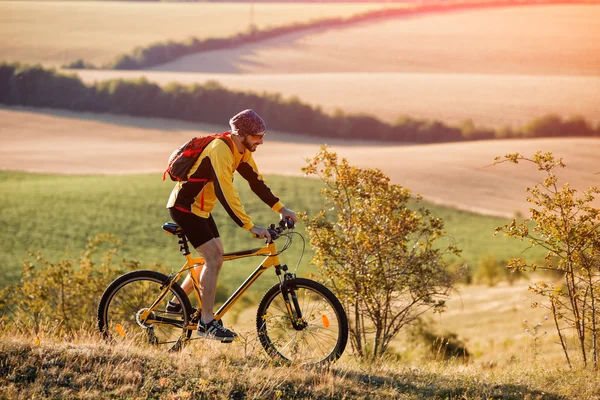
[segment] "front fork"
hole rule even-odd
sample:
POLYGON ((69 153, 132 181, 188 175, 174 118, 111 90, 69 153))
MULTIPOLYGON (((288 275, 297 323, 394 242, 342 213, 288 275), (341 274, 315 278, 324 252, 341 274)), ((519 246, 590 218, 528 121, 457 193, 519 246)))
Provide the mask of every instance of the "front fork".
POLYGON ((289 282, 297 277, 296 275, 288 272, 288 268, 286 264, 275 267, 276 273, 280 282, 281 292, 291 321, 294 328, 299 331, 303 330, 307 326, 303 319, 302 312, 298 300, 295 287, 289 282), (283 270, 283 279, 281 276, 283 270))

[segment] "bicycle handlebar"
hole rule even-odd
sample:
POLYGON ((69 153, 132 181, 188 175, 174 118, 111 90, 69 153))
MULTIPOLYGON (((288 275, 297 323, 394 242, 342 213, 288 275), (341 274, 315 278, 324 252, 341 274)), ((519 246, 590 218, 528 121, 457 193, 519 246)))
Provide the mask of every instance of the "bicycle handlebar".
MULTIPOLYGON (((283 231, 287 229, 294 229, 295 225, 294 221, 289 218, 285 218, 279 221, 278 226, 271 224, 267 229, 271 237, 271 241, 269 243, 273 242, 273 241, 278 239, 283 231)), ((259 237, 253 234, 253 237, 257 238, 259 237)))

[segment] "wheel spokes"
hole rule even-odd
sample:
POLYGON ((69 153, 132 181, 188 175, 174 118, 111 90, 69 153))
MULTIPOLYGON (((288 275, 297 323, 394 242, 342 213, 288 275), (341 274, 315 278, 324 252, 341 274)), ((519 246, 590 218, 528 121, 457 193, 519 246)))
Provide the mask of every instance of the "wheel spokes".
POLYGON ((339 323, 338 318, 327 299, 310 288, 297 288, 296 293, 300 309, 303 317, 296 326, 303 327, 298 329, 294 327, 283 299, 283 295, 279 293, 270 303, 263 322, 264 326, 263 330, 268 337, 269 342, 276 354, 291 361, 298 361, 302 363, 317 363, 329 357, 335 349, 339 339, 339 323))
POLYGON ((182 335, 183 330, 186 323, 182 315, 168 313, 164 311, 168 302, 175 293, 170 293, 161 300, 152 311, 148 312, 148 308, 161 294, 161 283, 146 279, 141 279, 128 282, 116 291, 108 306, 106 318, 108 332, 114 337, 129 339, 137 342, 155 345, 161 345, 173 343, 177 343, 182 335))

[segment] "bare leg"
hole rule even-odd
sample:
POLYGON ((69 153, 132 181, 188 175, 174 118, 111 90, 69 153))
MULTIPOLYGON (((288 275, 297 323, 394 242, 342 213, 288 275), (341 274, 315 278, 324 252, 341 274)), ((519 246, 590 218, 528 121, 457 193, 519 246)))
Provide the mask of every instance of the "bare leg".
POLYGON ((214 315, 213 310, 216 292, 217 281, 218 275, 223 263, 223 247, 219 237, 202 245, 197 249, 204 257, 206 262, 200 274, 200 291, 202 302, 202 308, 201 319, 203 323, 208 323, 214 319, 214 315))
MULTIPOLYGON (((192 292, 193 288, 193 284, 191 276, 187 275, 181 286, 187 296, 192 292)), ((192 272, 194 275, 197 282, 204 265, 199 264, 194 267, 194 269, 192 272)), ((209 242, 215 241, 218 247, 221 255, 224 251, 222 242, 220 238, 215 238, 209 242)), ((203 254, 201 250, 202 246, 207 245, 205 244, 200 246, 196 249, 202 256, 203 254)), ((178 300, 174 297, 172 301, 178 303, 178 300)), ((202 296, 203 306, 204 304, 204 296, 202 296)), ((222 260, 220 264, 222 266, 222 260)))

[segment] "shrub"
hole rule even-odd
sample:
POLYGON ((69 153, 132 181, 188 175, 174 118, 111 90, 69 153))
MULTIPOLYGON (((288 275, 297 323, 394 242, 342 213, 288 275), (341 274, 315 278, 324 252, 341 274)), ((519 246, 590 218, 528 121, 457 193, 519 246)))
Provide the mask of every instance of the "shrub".
POLYGON ((498 263, 496 259, 493 255, 488 254, 483 256, 480 260, 478 270, 478 277, 480 281, 486 284, 491 287, 496 285, 500 281, 504 275, 505 263, 504 267, 498 263))
POLYGON ((326 203, 322 211, 313 217, 304 219, 315 254, 313 261, 319 268, 327 284, 340 300, 349 315, 351 344, 360 357, 370 359, 382 357, 393 339, 405 325, 410 324, 429 308, 441 312, 451 289, 460 276, 449 272, 443 257, 446 253, 458 254, 457 247, 440 245, 440 239, 445 236, 443 221, 434 217, 424 206, 415 211, 409 208, 410 190, 390 183, 389 178, 379 170, 351 167, 345 159, 339 160, 336 154, 323 147, 303 170, 308 175, 316 175, 326 185, 322 192, 326 203))
POLYGON ((518 258, 509 260, 509 267, 517 271, 544 269, 558 272, 562 277, 562 283, 549 283, 541 281, 530 287, 531 291, 546 298, 547 304, 534 303, 534 306, 541 306, 549 309, 553 315, 556 328, 567 362, 572 365, 564 337, 569 330, 575 334, 582 359, 586 366, 591 355, 593 367, 597 370, 600 347, 600 209, 592 206, 594 199, 600 192, 598 187, 593 186, 584 191, 578 196, 576 190, 569 187, 568 183, 561 185, 555 170, 566 167, 563 161, 552 154, 539 151, 530 159, 518 153, 510 154, 496 158, 495 163, 509 162, 517 164, 521 162, 533 163, 545 176, 542 182, 527 189, 528 193, 527 201, 532 204, 530 219, 518 222, 515 218, 510 224, 496 228, 496 233, 504 232, 506 236, 529 240, 532 246, 541 246, 548 251, 544 263, 541 267, 535 263, 527 263, 524 259, 518 258), (534 224, 530 229, 530 220, 534 224))
POLYGON ((98 303, 105 289, 111 281, 124 272, 139 268, 139 263, 132 261, 114 262, 116 253, 118 244, 112 235, 99 235, 89 241, 84 251, 77 257, 65 258, 55 263, 46 260, 41 253, 33 254, 34 259, 24 262, 21 283, 5 287, 0 293, 0 317, 5 325, 11 325, 24 330, 38 332, 41 326, 58 322, 61 330, 65 332, 74 331, 95 318, 98 303), (111 245, 98 257, 97 253, 103 246, 111 245))
POLYGON ((466 363, 471 359, 471 354, 467 348, 465 341, 461 340, 457 334, 449 331, 439 334, 435 332, 430 321, 419 318, 411 328, 409 332, 411 341, 418 343, 424 343, 431 358, 436 361, 460 361, 466 363))

